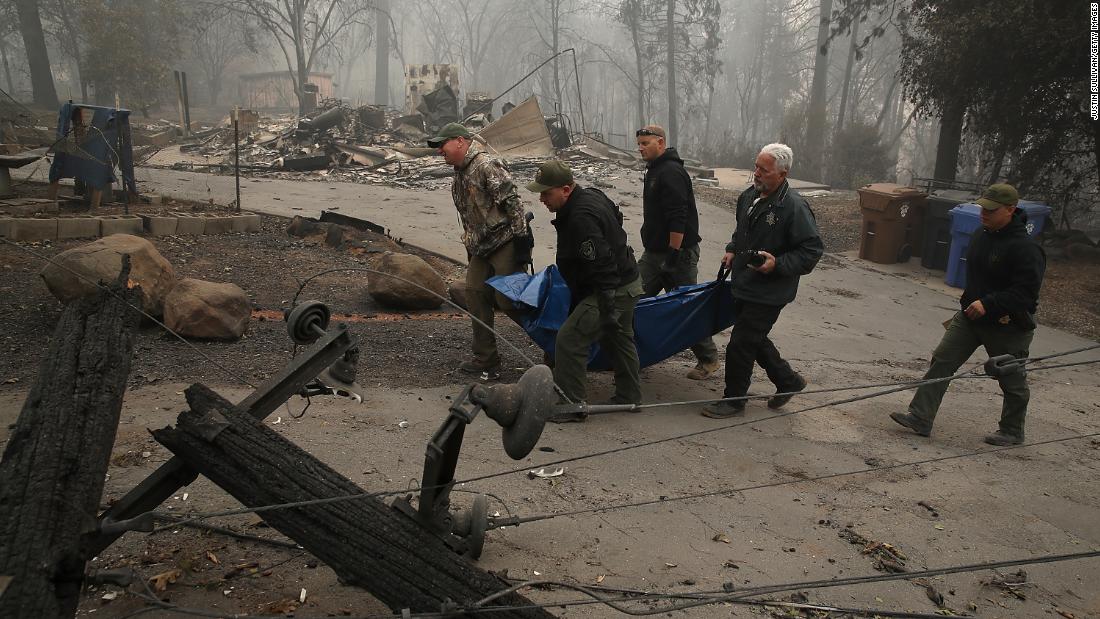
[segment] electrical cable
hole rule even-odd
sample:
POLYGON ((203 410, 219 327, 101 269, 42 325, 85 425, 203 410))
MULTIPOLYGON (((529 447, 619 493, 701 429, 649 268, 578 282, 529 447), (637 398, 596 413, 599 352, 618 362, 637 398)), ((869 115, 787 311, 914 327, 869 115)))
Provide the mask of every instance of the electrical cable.
MULTIPOLYGON (((908 572, 794 582, 760 586, 736 591, 705 591, 666 593, 646 592, 621 597, 600 597, 601 588, 554 580, 521 581, 476 602, 471 606, 460 607, 444 612, 423 612, 364 616, 359 619, 395 619, 399 617, 434 618, 475 615, 491 615, 491 613, 539 608, 546 609, 598 604, 605 604, 618 611, 633 616, 647 616, 724 603, 789 606, 806 608, 819 607, 833 609, 824 605, 790 603, 773 600, 750 600, 752 596, 796 590, 831 588, 972 572, 1100 557, 1100 550, 951 566, 908 572), (526 587, 548 585, 572 589, 584 593, 589 598, 524 605, 483 606, 489 602, 526 587), (682 600, 686 598, 687 602, 642 610, 628 609, 617 602, 651 602, 661 600, 682 600)), ((141 579, 147 594, 134 593, 161 609, 190 615, 230 619, 241 615, 218 613, 201 609, 185 608, 159 600, 149 588, 146 579, 141 579)), ((944 615, 872 609, 836 609, 840 611, 872 616, 904 617, 923 619, 944 615)), ((146 608, 126 617, 150 611, 146 608)))
POLYGON ((977 451, 912 461, 803 478, 799 478, 725 489, 625 503, 615 504, 530 516, 519 517, 502 522, 497 526, 512 526, 560 517, 602 512, 716 496, 720 496, 802 483, 819 481, 867 473, 893 470, 909 467, 977 456, 1027 447, 1031 447, 1096 437, 1100 437, 1100 432, 1092 433, 999 447, 977 451))
MULTIPOLYGON (((300 295, 309 282, 325 274, 337 272, 366 272, 386 276, 413 286, 424 292, 439 299, 443 302, 469 317, 477 324, 488 330, 501 340, 527 363, 531 367, 538 365, 531 359, 517 346, 499 334, 496 330, 450 299, 417 283, 390 273, 366 267, 348 267, 346 268, 330 269, 318 272, 301 281, 298 289, 291 301, 291 307, 295 306, 300 295)), ((554 386, 559 396, 567 402, 574 403, 565 394, 563 390, 555 382, 554 386)))
MULTIPOLYGON (((327 504, 345 501, 387 497, 405 493, 407 490, 386 490, 251 507, 189 515, 191 519, 197 520, 243 514, 327 504)), ((664 438, 655 440, 535 465, 543 467, 582 460, 691 437, 796 414, 832 405, 834 403, 826 403, 794 411, 664 438)), ((1062 442, 1099 435, 1095 433, 1001 447, 951 456, 945 456, 931 461, 954 459, 1038 445, 1062 442)), ((460 485, 528 471, 531 465, 520 468, 516 468, 455 481, 434 487, 441 488, 451 484, 460 485)), ((966 377, 970 372, 948 377, 923 381, 913 385, 930 384, 966 377)), ((900 389, 894 389, 879 393, 874 393, 838 401, 843 403, 876 397, 884 393, 892 393, 900 389)), ((878 467, 872 470, 885 470, 923 463, 924 462, 878 467)), ((822 479, 866 472, 868 470, 858 470, 853 472, 827 475, 822 479)), ((717 494, 735 492, 739 490, 724 490, 717 494)), ((777 483, 782 485, 796 482, 788 481, 777 483)), ((645 501, 646 505, 661 501, 645 501)), ((584 511, 601 511, 598 509, 589 509, 584 511)))
POLYGON ((239 532, 229 528, 206 524, 201 522, 186 521, 186 517, 173 513, 153 512, 154 518, 170 522, 179 522, 179 526, 198 529, 224 535, 238 539, 260 543, 282 548, 301 549, 301 545, 291 541, 267 538, 239 532))
MULTIPOLYGON (((825 479, 867 472, 875 470, 887 470, 924 463, 940 461, 990 453, 1027 446, 1047 444, 1098 435, 1099 433, 1087 435, 1082 435, 1013 446, 1008 446, 995 449, 943 457, 914 462, 841 473, 837 473, 810 479, 804 479, 766 484, 738 489, 729 489, 679 497, 654 501, 650 501, 573 511, 527 518, 521 521, 530 522, 536 519, 543 519, 565 515, 573 515, 583 513, 604 511, 651 504, 673 500, 685 500, 691 498, 697 498, 719 494, 725 494, 798 482, 825 479)), ((904 387, 898 387, 884 391, 856 396, 838 401, 811 406, 800 410, 783 413, 751 421, 753 423, 783 417, 828 406, 852 402, 907 389, 914 385, 908 385, 904 387)), ((682 435, 627 447, 558 461, 550 464, 556 464, 594 457, 598 455, 605 455, 631 449, 688 437, 722 429, 744 425, 751 422, 742 422, 714 429, 682 435)), ((231 512, 222 512, 226 515, 236 512, 243 513, 255 513, 263 509, 283 508, 328 502, 335 500, 346 500, 354 498, 366 498, 366 496, 383 496, 391 493, 372 493, 365 495, 342 497, 332 497, 320 500, 250 508, 244 511, 238 510, 231 512)), ((390 276, 426 290, 413 282, 373 269, 359 268, 361 269, 336 269, 322 272, 308 278, 303 282, 295 296, 295 301, 307 283, 314 278, 328 272, 339 271, 356 271, 360 270, 377 273, 386 276, 390 276)), ((66 270, 83 279, 91 281, 91 279, 57 263, 48 257, 42 256, 13 242, 4 239, 0 239, 9 244, 17 247, 37 257, 66 270)), ((924 381, 917 381, 921 384, 928 384, 964 378, 977 378, 972 374, 976 371, 972 370, 949 377, 924 381)), ((1100 347, 1098 345, 1057 353, 1050 355, 1030 359, 1026 361, 1037 361, 1089 350, 1100 347)), ((1100 360, 1087 360, 1085 361, 1034 367, 1032 371, 1062 367, 1067 367, 1099 362, 1100 360)), ((190 346, 188 342, 165 325, 143 311, 131 305, 129 306, 155 322, 190 346)), ((468 483, 527 469, 525 468, 511 471, 477 477, 455 483, 468 483)), ((1074 555, 1063 555, 1064 559, 1097 556, 1100 551, 1088 553, 1078 553, 1074 555)), ((754 592, 740 592, 740 596, 750 595, 777 591, 773 585, 771 588, 761 589, 754 592)), ((191 517, 174 523, 173 526, 183 526, 200 519, 195 517, 191 517)), ((889 579, 905 578, 912 578, 925 573, 908 573, 889 579)), ((830 580, 820 586, 837 586, 844 580, 830 580)), ((1019 561, 1013 562, 1003 562, 995 567, 1002 567, 1023 564, 1019 561)), ((939 571, 926 571, 928 575, 938 575, 946 573, 952 573, 952 571, 937 570, 939 571)), ((529 359, 516 347, 516 352, 530 363, 529 359)), ((797 588, 807 588, 812 586, 805 583, 799 583, 797 588)), ((945 570, 966 571, 958 568, 945 568, 945 570)), ((461 308, 457 308, 476 320, 477 319, 461 308)), ((1037 560, 1027 560, 1028 563, 1041 562, 1037 560)), ((196 352, 205 357, 202 352, 195 348, 196 352)), ((861 580, 860 582, 873 582, 873 580, 861 580)), ((1059 560, 1058 556, 1048 560, 1059 560)), ((211 517, 211 515, 199 515, 203 517, 211 517)), ((561 606, 561 604, 554 604, 550 606, 561 606)), ((658 612, 667 612, 667 608, 658 612)), ((95 281, 96 286, 103 286, 95 281)), ((672 405, 670 402, 662 405, 672 405)), ((982 566, 977 569, 987 569, 982 566)), ((217 364, 207 357, 212 363, 217 364)), ((852 579, 853 583, 858 581, 852 579)))
POLYGON ((1100 343, 1051 354, 1043 356, 1029 357, 1021 359, 1018 361, 1029 362, 1042 361, 1048 359, 1092 350, 1100 348, 1100 343))

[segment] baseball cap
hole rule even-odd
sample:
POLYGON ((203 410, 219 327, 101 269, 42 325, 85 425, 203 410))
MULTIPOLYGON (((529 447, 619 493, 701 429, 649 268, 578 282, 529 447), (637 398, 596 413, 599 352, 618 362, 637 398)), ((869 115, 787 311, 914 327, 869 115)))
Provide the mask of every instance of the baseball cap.
POLYGON ((1015 206, 1018 202, 1019 198, 1017 190, 1012 185, 1001 183, 990 185, 985 191, 981 198, 977 200, 977 204, 986 210, 994 210, 1008 206, 1015 206))
POLYGON ((529 191, 539 193, 551 188, 564 186, 573 184, 574 178, 571 170, 568 165, 561 161, 556 159, 552 159, 545 162, 539 166, 533 182, 526 186, 529 191))
POLYGON ((427 145, 433 148, 437 148, 443 144, 446 140, 457 137, 462 137, 470 139, 474 136, 466 127, 461 124, 456 122, 452 122, 445 125, 440 129, 438 135, 427 139, 427 145))

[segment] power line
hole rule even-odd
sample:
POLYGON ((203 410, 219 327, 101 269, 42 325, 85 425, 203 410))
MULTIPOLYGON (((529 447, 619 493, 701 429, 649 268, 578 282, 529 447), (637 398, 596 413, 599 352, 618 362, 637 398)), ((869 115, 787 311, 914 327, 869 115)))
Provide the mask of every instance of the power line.
MULTIPOLYGON (((583 460, 696 436, 792 415, 836 404, 871 398, 884 393, 892 393, 902 389, 892 389, 884 392, 864 395, 752 420, 743 421, 704 430, 687 433, 599 452, 591 453, 540 464, 534 466, 550 466, 583 460)), ((265 505, 189 515, 187 522, 219 517, 335 503, 344 501, 386 497, 406 493, 407 489, 368 492, 292 502, 265 505)), ((1100 435, 1096 433, 1002 447, 933 459, 929 461, 954 459, 1003 451, 1100 435)), ((532 467, 526 466, 451 482, 445 485, 461 485, 527 471, 532 467)), ((820 477, 824 479, 868 472, 872 470, 886 470, 925 463, 916 462, 828 475, 820 477)), ((975 378, 970 371, 953 376, 912 383, 909 387, 941 382, 964 377, 975 378)), ((747 488, 703 493, 704 496, 737 492, 754 488, 747 488)), ((661 501, 646 501, 639 504, 643 506, 661 501)), ((601 510, 596 508, 581 510, 581 513, 601 510)), ((164 530, 169 527, 160 527, 153 532, 164 530)), ((796 483, 790 481, 777 484, 796 483)), ((684 499, 693 498, 685 495, 684 499)))
POLYGON ((739 493, 801 483, 820 481, 873 472, 878 472, 996 453, 1013 449, 1038 446, 1095 437, 1100 437, 1100 432, 1091 433, 1016 445, 1007 446, 966 453, 937 457, 888 465, 827 474, 814 477, 785 480, 735 488, 731 488, 649 500, 600 506, 532 516, 520 516, 498 520, 498 526, 510 526, 550 519, 558 517, 604 512, 658 504, 739 493))
MULTIPOLYGON (((791 591, 850 586, 1007 568, 1100 557, 1100 550, 958 565, 908 572, 781 583, 731 591, 727 589, 666 593, 604 588, 554 580, 521 581, 482 599, 472 605, 455 607, 437 612, 402 612, 398 614, 380 614, 361 616, 357 619, 394 619, 398 618, 441 619, 458 615, 483 615, 514 610, 562 608, 596 604, 604 604, 622 613, 634 616, 647 616, 724 603, 790 607, 836 612, 846 612, 863 616, 878 616, 929 619, 943 615, 878 609, 844 608, 815 604, 803 604, 769 600, 751 600, 755 596, 791 591), (530 586, 556 586, 570 589, 586 594, 587 598, 552 602, 502 606, 484 606, 495 599, 530 586), (624 606, 619 602, 648 602, 686 599, 683 603, 637 610, 624 606), (605 597, 600 594, 606 591, 630 594, 617 597, 605 597)), ((132 617, 153 610, 167 610, 184 614, 222 619, 233 619, 241 615, 178 606, 161 600, 149 589, 147 580, 141 579, 146 593, 133 593, 152 605, 125 616, 132 617)))

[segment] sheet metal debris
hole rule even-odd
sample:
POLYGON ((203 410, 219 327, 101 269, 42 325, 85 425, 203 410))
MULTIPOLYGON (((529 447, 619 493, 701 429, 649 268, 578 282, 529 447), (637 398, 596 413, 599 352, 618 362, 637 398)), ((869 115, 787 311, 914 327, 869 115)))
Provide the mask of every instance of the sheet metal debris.
POLYGON ((554 468, 546 467, 535 469, 528 472, 528 477, 532 479, 539 478, 551 478, 561 476, 564 474, 564 467, 558 467, 554 468))
MULTIPOLYGON (((302 119, 290 114, 267 116, 248 111, 249 122, 242 128, 240 142, 240 167, 242 176, 371 184, 410 189, 434 189, 450 187, 453 170, 424 140, 439 115, 427 120, 423 114, 407 114, 370 105, 354 108, 338 100, 324 100, 310 116, 302 119)), ((564 147, 555 146, 554 134, 563 130, 560 118, 544 116, 536 99, 530 98, 490 124, 488 114, 477 114, 466 123, 488 150, 502 156, 517 179, 533 176, 539 163, 551 156, 568 161, 580 183, 604 187, 620 177, 636 181, 645 165, 635 152, 610 146, 597 139, 581 135, 564 147)), ((187 140, 178 137, 178 128, 166 121, 135 128, 135 137, 170 134, 184 161, 150 166, 231 175, 234 168, 233 128, 228 115, 215 126, 196 127, 187 140)), ((468 98, 467 105, 489 100, 484 92, 468 98)), ((136 160, 150 156, 163 147, 150 145, 136 160)), ((427 94, 416 98, 421 108, 435 99, 427 94)), ((441 91, 452 87, 444 80, 441 91)))

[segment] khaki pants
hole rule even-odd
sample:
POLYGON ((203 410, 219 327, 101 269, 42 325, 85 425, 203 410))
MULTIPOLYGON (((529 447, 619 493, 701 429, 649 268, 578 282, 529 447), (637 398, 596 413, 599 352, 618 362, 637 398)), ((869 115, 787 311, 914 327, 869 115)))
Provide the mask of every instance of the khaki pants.
POLYGON ((637 300, 642 294, 640 278, 618 288, 615 294, 615 305, 622 313, 615 333, 606 333, 602 328, 596 295, 589 295, 574 308, 556 335, 553 373, 555 382, 569 399, 576 403, 586 401, 586 375, 589 354, 592 344, 598 341, 610 359, 614 370, 615 393, 613 400, 618 403, 641 403, 640 364, 634 339, 633 319, 637 300))
MULTIPOLYGON (((514 250, 511 242, 507 242, 488 256, 471 256, 466 274, 466 294, 468 311, 491 328, 493 327, 495 308, 509 311, 514 308, 512 302, 486 284, 486 280, 494 276, 510 274, 519 271, 514 262, 514 250)), ((494 332, 473 321, 473 356, 477 362, 488 365, 500 363, 494 332)))
MULTIPOLYGON (((1018 358, 1028 357, 1034 330, 1023 331, 975 323, 966 317, 962 312, 958 312, 948 326, 947 330, 933 354, 929 369, 923 379, 945 378, 954 374, 979 346, 984 346, 989 357, 1010 354, 1018 358)), ((1030 393, 1025 372, 1019 371, 997 378, 1003 393, 1003 402, 999 428, 1002 433, 1024 439, 1024 425, 1030 393)), ((947 381, 918 387, 909 406, 909 411, 929 427, 933 424, 942 400, 949 386, 947 381)))

